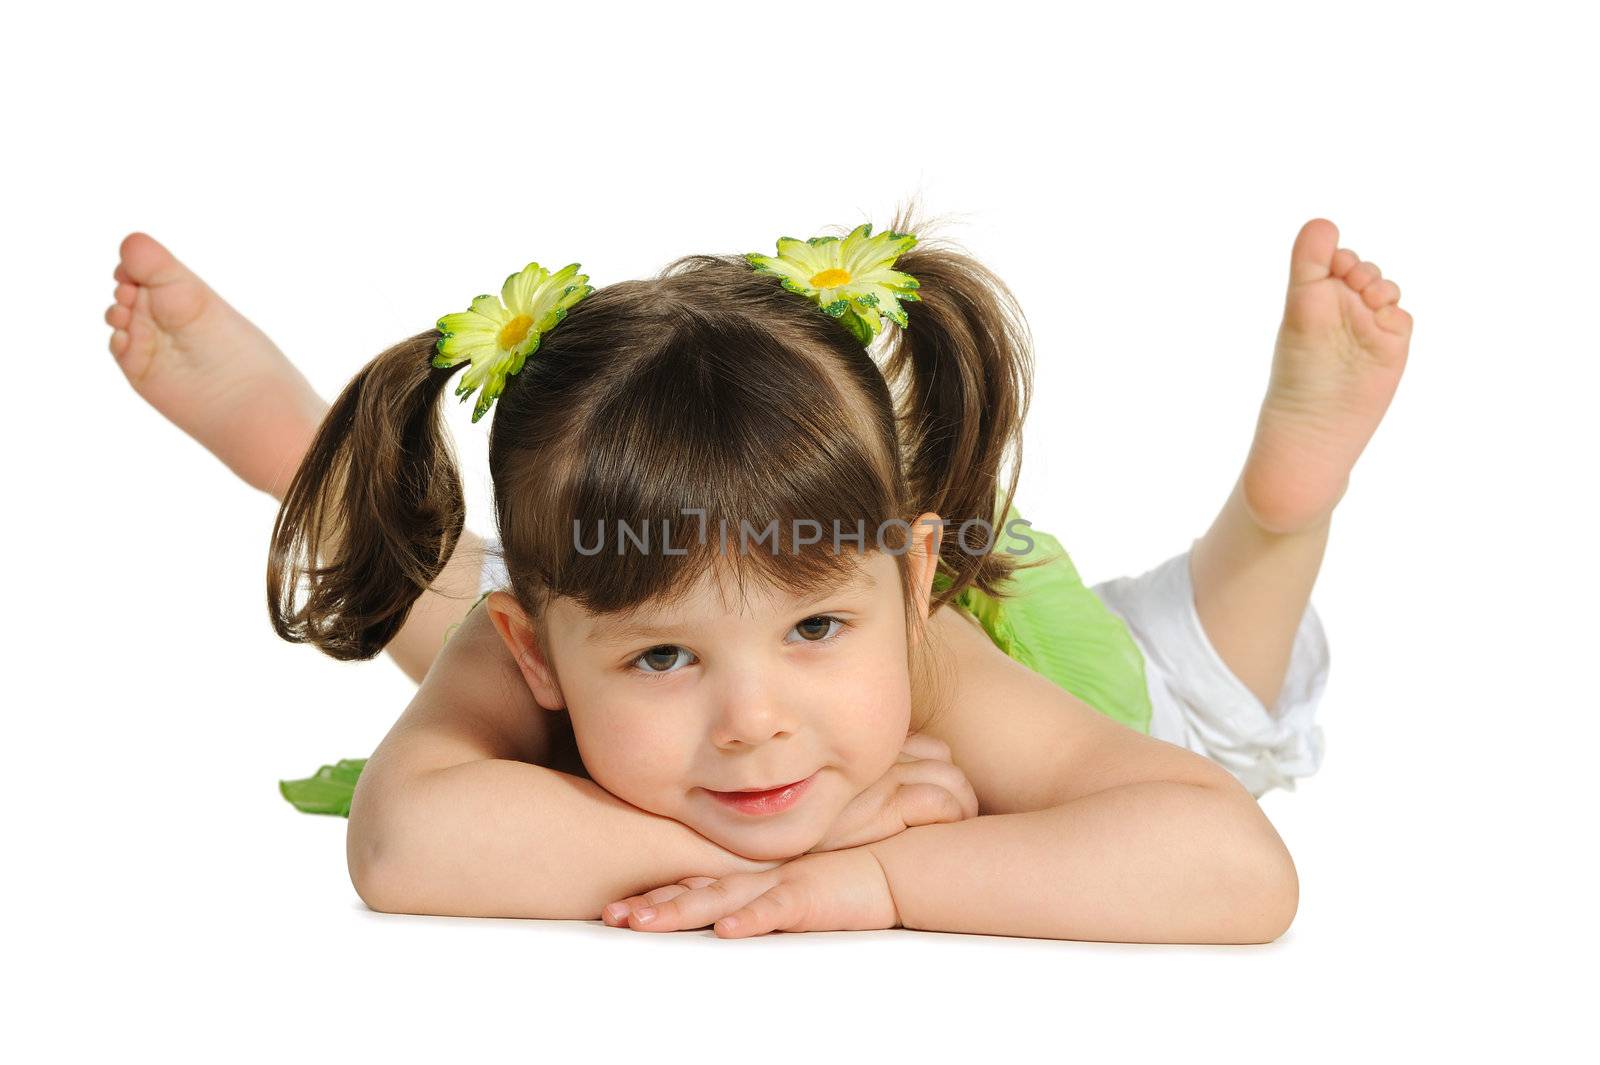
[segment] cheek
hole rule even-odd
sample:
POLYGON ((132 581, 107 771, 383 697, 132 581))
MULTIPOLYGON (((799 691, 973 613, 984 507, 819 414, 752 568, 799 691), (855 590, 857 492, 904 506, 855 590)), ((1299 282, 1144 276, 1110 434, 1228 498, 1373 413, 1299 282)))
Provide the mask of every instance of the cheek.
POLYGON ((833 729, 840 756, 863 787, 871 784, 892 765, 905 740, 911 718, 911 683, 903 660, 895 658, 893 647, 876 654, 867 665, 840 675, 829 694, 834 708, 833 729))
POLYGON ((568 707, 575 739, 589 777, 612 794, 648 809, 651 798, 665 788, 679 788, 691 756, 684 733, 672 727, 672 717, 660 703, 622 685, 613 685, 604 690, 580 691, 568 695, 568 707))

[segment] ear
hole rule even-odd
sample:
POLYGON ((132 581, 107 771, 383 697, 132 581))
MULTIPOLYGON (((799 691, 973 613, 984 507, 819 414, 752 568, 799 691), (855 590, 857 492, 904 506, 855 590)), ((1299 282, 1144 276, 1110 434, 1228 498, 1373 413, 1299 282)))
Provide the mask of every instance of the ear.
POLYGON ((514 597, 502 590, 490 593, 485 605, 496 628, 538 703, 547 709, 558 710, 566 707, 558 680, 538 637, 536 629, 514 597))
POLYGON ((925 512, 913 521, 911 544, 907 554, 908 570, 919 619, 927 619, 932 595, 931 584, 936 573, 942 536, 943 521, 937 513, 925 512))

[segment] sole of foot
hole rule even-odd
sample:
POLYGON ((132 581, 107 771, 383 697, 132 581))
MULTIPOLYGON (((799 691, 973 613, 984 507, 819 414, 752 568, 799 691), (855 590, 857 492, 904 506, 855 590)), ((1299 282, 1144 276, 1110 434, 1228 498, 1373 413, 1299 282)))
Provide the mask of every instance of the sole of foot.
POLYGON ((1352 250, 1338 246, 1339 230, 1330 220, 1318 218, 1305 223, 1292 246, 1288 289, 1268 386, 1241 481, 1246 506, 1261 528, 1274 534, 1292 534, 1326 521, 1346 491, 1352 469, 1386 413, 1404 371, 1413 327, 1413 317, 1399 306, 1400 288, 1352 250))
POLYGON ((120 242, 113 303, 104 315, 113 330, 108 348, 135 392, 254 487, 280 498, 327 407, 306 379, 261 330, 238 312, 154 238, 136 231, 120 242))

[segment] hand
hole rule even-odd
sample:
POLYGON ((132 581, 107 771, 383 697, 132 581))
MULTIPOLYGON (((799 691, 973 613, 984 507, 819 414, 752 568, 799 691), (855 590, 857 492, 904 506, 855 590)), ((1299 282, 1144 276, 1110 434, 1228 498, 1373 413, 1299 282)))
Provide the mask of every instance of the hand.
POLYGON ((733 874, 720 878, 696 876, 610 905, 601 912, 605 924, 642 931, 671 931, 700 928, 710 924, 719 938, 746 938, 777 931, 875 930, 898 927, 900 921, 882 865, 869 848, 863 847, 824 853, 803 855, 769 871, 733 874))
POLYGON ((880 841, 913 826, 956 821, 978 816, 979 806, 974 790, 961 769, 953 764, 950 748, 942 740, 918 733, 909 734, 896 761, 879 780, 853 799, 842 811, 820 841, 805 853, 809 854, 846 849, 880 841))

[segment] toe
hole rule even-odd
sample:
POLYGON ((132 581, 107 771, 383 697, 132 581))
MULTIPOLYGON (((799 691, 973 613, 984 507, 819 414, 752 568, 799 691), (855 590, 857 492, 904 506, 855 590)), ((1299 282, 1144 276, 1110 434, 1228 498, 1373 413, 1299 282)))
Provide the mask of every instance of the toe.
POLYGON ((145 285, 159 285, 189 277, 189 271, 162 245, 153 238, 141 232, 128 234, 119 247, 123 271, 128 276, 119 279, 145 285))
POLYGON ((136 285, 124 282, 117 285, 114 296, 116 303, 128 307, 132 307, 136 298, 138 290, 136 285))
POLYGON ((118 304, 109 307, 105 313, 105 320, 107 324, 118 330, 126 330, 131 319, 132 313, 129 307, 118 304))
MULTIPOLYGON (((128 234, 120 244, 121 264, 115 275, 119 281, 118 298, 120 303, 123 293, 120 284, 132 286, 134 296, 132 304, 136 318, 146 313, 157 328, 174 336, 194 323, 217 299, 201 279, 179 261, 161 244, 142 232, 128 234)), ((139 337, 134 337, 135 347, 140 344, 139 337)))
POLYGON ((120 329, 113 331, 109 344, 109 349, 113 355, 120 358, 125 353, 128 346, 128 333, 120 329))
POLYGON ((1328 219, 1316 218, 1307 222, 1298 233, 1291 251, 1290 285, 1297 285, 1321 280, 1329 276, 1338 241, 1338 228, 1328 219))
POLYGON ((1380 272, 1374 263, 1361 261, 1345 275, 1344 280, 1352 290, 1360 293, 1380 277, 1380 272))
POLYGON ((1399 287, 1392 281, 1384 279, 1370 284, 1360 292, 1361 297, 1367 306, 1376 311, 1385 305, 1398 302, 1400 291, 1399 287))
POLYGON ((1335 254, 1332 264, 1331 274, 1336 277, 1343 278, 1348 274, 1351 269, 1359 263, 1359 256, 1349 249, 1339 249, 1335 254))
POLYGON ((1387 304, 1379 308, 1374 318, 1382 328, 1403 337, 1410 337, 1414 321, 1410 314, 1395 304, 1387 304))

